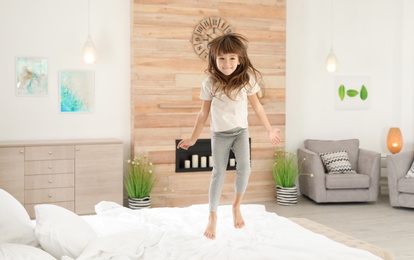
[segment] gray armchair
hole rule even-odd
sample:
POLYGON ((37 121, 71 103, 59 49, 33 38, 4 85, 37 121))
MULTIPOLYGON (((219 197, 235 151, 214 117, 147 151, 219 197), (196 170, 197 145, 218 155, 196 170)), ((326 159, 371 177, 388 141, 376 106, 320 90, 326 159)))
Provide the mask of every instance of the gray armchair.
POLYGON ((387 155, 387 170, 390 202, 391 206, 396 207, 405 207, 414 208, 414 178, 405 178, 406 173, 408 172, 414 159, 414 151, 410 151, 391 155, 387 155))
POLYGON ((339 140, 314 140, 308 139, 304 141, 304 148, 298 148, 298 158, 302 165, 299 177, 299 187, 301 194, 306 196, 318 203, 341 202, 373 202, 377 201, 379 190, 380 168, 380 153, 375 152, 359 148, 359 139, 339 140), (334 152, 346 149, 351 165, 357 173, 328 174, 319 154, 319 153, 334 152))

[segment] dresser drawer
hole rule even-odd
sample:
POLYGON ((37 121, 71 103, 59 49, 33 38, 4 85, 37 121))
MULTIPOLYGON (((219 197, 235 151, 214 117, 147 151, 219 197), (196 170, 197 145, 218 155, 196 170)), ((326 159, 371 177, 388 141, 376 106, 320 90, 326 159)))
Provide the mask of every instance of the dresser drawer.
MULTIPOLYGON (((74 201, 68 201, 66 202, 48 203, 46 204, 51 204, 59 206, 67 209, 73 212, 74 212, 74 201)), ((35 208, 34 210, 35 205, 39 205, 37 204, 27 204, 26 203, 25 208, 28 213, 30 217, 30 218, 35 219, 35 208)))
POLYGON ((51 174, 58 173, 74 173, 75 167, 75 163, 73 159, 68 159, 70 160, 52 160, 30 161, 26 161, 25 164, 25 175, 51 174))
POLYGON ((26 161, 33 160, 41 160, 64 159, 74 159, 74 145, 58 145, 56 146, 34 146, 26 147, 25 152, 25 159, 26 161))
POLYGON ((0 188, 5 190, 17 199, 20 203, 24 204, 24 147, 5 147, 0 149, 0 188))
POLYGON ((70 173, 68 174, 63 174, 41 175, 37 175, 25 176, 25 190, 39 189, 50 188, 55 188, 74 187, 74 173, 70 173))
POLYGON ((73 187, 71 188, 63 188, 43 189, 25 190, 25 204, 36 203, 49 203, 67 201, 74 201, 74 189, 73 187))

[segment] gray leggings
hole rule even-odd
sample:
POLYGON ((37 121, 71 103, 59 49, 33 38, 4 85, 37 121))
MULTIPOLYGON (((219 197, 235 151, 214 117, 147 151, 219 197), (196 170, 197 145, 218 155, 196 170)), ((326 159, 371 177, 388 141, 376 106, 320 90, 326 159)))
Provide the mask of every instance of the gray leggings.
POLYGON ((247 128, 236 128, 231 130, 223 132, 212 132, 211 143, 213 162, 213 167, 209 192, 209 207, 211 212, 216 212, 217 210, 228 163, 230 150, 232 150, 236 159, 236 173, 235 190, 237 194, 244 194, 246 189, 250 173, 251 173, 250 162, 249 133, 247 128))

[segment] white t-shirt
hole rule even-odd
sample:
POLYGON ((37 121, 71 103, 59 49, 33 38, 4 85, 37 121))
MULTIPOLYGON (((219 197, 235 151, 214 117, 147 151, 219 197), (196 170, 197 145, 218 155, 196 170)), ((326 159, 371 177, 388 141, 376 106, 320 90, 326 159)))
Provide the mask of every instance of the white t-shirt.
POLYGON ((200 95, 200 100, 211 100, 210 116, 211 128, 212 132, 221 132, 233 129, 237 127, 246 128, 248 127, 248 96, 256 94, 260 89, 259 85, 255 82, 254 77, 250 76, 250 86, 249 84, 239 92, 237 96, 232 100, 223 93, 217 93, 213 96, 211 77, 210 76, 203 80, 200 95))

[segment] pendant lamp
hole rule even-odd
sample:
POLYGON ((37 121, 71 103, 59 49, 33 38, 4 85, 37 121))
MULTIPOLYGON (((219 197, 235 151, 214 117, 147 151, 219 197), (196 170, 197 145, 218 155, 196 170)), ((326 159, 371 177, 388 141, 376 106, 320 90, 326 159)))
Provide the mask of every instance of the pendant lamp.
POLYGON ((387 146, 389 151, 394 154, 400 152, 402 148, 403 144, 403 141, 402 134, 399 128, 397 127, 392 127, 391 129, 390 127, 387 137, 387 146))
POLYGON ((96 62, 97 58, 97 52, 95 47, 90 36, 90 0, 88 0, 88 34, 87 39, 84 45, 83 50, 83 60, 85 64, 93 64, 96 62))
POLYGON ((336 72, 338 69, 339 64, 337 59, 333 51, 333 50, 332 46, 331 49, 325 63, 326 70, 331 73, 334 72, 336 72))
POLYGON ((338 70, 339 64, 337 59, 334 53, 333 48, 333 0, 331 0, 331 48, 329 53, 325 62, 325 67, 328 72, 333 73, 331 72, 335 72, 338 70))

